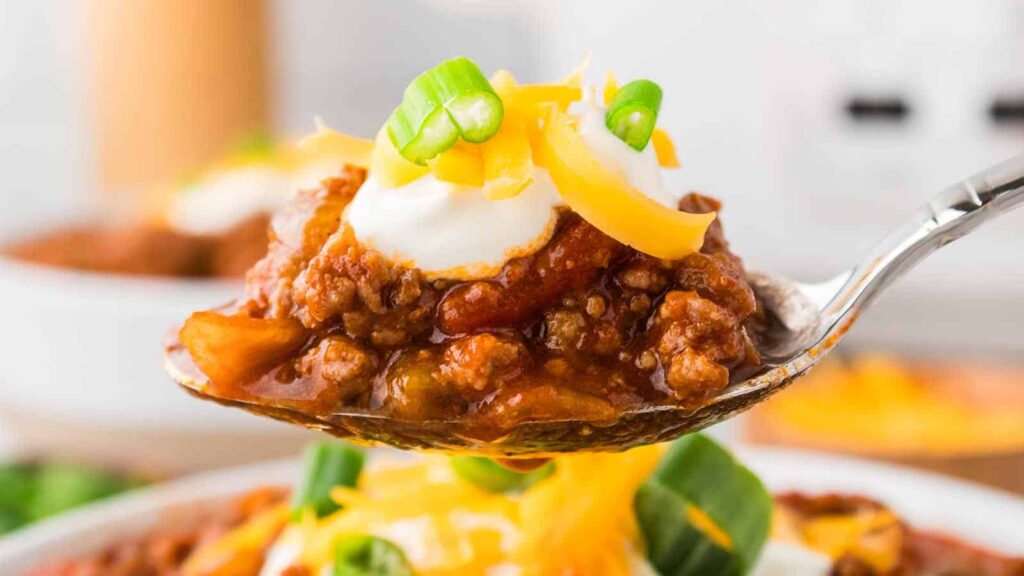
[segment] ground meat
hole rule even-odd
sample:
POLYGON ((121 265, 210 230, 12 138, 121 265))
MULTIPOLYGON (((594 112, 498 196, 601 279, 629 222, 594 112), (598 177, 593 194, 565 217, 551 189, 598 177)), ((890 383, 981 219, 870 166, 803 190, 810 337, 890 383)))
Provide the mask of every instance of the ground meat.
POLYGON ((508 368, 527 356, 528 352, 522 344, 513 340, 488 334, 479 334, 456 340, 448 345, 439 367, 438 381, 460 388, 472 388, 478 392, 494 386, 502 378, 507 378, 509 374, 508 368))
MULTIPOLYGON (((698 407, 729 383, 733 369, 757 367, 758 306, 739 259, 730 253, 718 220, 709 229, 703 250, 678 261, 664 261, 638 252, 605 235, 570 210, 563 211, 551 240, 534 254, 509 261, 495 277, 477 281, 426 281, 418 270, 403 267, 360 244, 340 215, 366 176, 361 170, 348 169, 318 189, 302 193, 290 210, 274 218, 268 255, 247 275, 248 295, 238 309, 253 318, 295 318, 309 331, 309 343, 292 361, 239 386, 236 397, 289 407, 310 415, 331 415, 355 408, 411 421, 469 421, 481 437, 495 437, 517 422, 580 417, 607 421, 624 412, 652 405, 698 407)), ((680 208, 696 211, 719 208, 718 203, 692 193, 681 201, 680 208)))
POLYGON ((271 222, 267 253, 246 275, 247 299, 243 306, 254 315, 273 317, 286 317, 293 313, 293 285, 296 278, 317 254, 339 227, 341 213, 365 179, 365 171, 347 167, 336 177, 324 180, 319 188, 301 191, 287 208, 275 214, 271 222))
POLYGON ((369 389, 368 383, 377 370, 379 362, 377 354, 371 350, 342 335, 333 335, 325 338, 314 347, 308 350, 298 362, 298 372, 306 377, 322 379, 333 388, 339 401, 344 401, 369 389))
POLYGON ((576 291, 590 284, 616 259, 626 254, 629 250, 575 215, 566 217, 553 239, 534 256, 518 259, 509 264, 494 281, 476 282, 454 288, 447 294, 438 311, 438 328, 449 334, 461 334, 480 330, 519 327, 534 320, 537 313, 558 301, 568 292, 576 291))

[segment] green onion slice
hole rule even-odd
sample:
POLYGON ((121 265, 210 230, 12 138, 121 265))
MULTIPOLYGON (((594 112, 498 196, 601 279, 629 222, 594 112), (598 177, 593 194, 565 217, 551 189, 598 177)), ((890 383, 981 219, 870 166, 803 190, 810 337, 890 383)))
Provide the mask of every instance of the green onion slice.
POLYGON ((349 444, 338 442, 322 442, 310 446, 305 453, 305 472, 302 482, 294 492, 292 502, 292 520, 298 522, 307 511, 312 511, 318 519, 341 509, 339 505, 331 499, 330 490, 336 486, 355 487, 365 460, 364 451, 349 444))
POLYGON ((511 470, 487 458, 468 456, 455 456, 450 459, 451 467, 459 477, 489 492, 496 493, 519 491, 525 490, 539 481, 551 475, 554 470, 554 462, 549 462, 540 468, 527 472, 519 472, 511 470))
POLYGON ((633 81, 621 87, 613 98, 606 113, 605 121, 607 128, 619 138, 638 151, 644 150, 648 144, 656 125, 662 99, 662 90, 659 85, 649 80, 642 79, 633 81))
POLYGON ((748 469, 738 463, 730 453, 706 436, 693 434, 675 442, 650 478, 638 489, 634 502, 635 513, 646 544, 648 558, 661 576, 730 576, 746 574, 754 565, 767 539, 770 529, 773 505, 770 494, 758 478, 748 469))
POLYGON ((477 65, 467 58, 459 57, 444 62, 417 77, 405 90, 403 100, 388 120, 389 137, 400 154, 409 161, 422 165, 454 145, 460 136, 467 142, 478 143, 486 141, 497 133, 503 118, 503 104, 477 65))
POLYGON ((333 576, 413 576, 413 571, 409 562, 403 551, 390 541, 369 535, 352 535, 343 537, 335 543, 333 576))

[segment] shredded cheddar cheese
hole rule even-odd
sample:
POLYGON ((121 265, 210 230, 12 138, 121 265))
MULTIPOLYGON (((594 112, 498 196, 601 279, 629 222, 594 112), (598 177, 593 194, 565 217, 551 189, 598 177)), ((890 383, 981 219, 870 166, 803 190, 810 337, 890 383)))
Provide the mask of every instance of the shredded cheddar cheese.
MULTIPOLYGON (((443 456, 419 456, 413 461, 376 462, 364 471, 357 488, 335 487, 330 496, 344 508, 319 520, 311 513, 281 531, 289 515, 285 505, 271 509, 198 549, 185 564, 184 576, 208 576, 257 573, 252 564, 269 548, 269 557, 278 556, 274 571, 296 566, 318 575, 331 565, 335 542, 346 535, 367 534, 386 539, 401 548, 418 576, 461 576, 467 574, 514 574, 520 576, 560 576, 571 575, 634 576, 648 573, 633 507, 635 492, 654 470, 665 451, 663 446, 648 446, 616 454, 577 454, 557 458, 554 473, 521 493, 490 493, 458 477, 443 456), (230 571, 245 566, 248 572, 230 571)), ((845 514, 805 517, 780 506, 774 517, 772 538, 813 550, 835 559, 851 553, 884 573, 898 564, 903 534, 898 516, 886 508, 860 510, 845 514)), ((733 549, 733 539, 704 512, 689 505, 685 512, 691 523, 724 549, 733 549)))
POLYGON ((304 138, 298 142, 297 147, 306 160, 336 159, 339 165, 348 164, 364 168, 369 167, 374 145, 373 141, 347 135, 331 129, 318 120, 316 124, 317 129, 315 133, 304 138))
POLYGON ((691 505, 686 505, 686 515, 690 522, 711 539, 716 544, 720 547, 726 550, 733 550, 733 543, 731 537, 713 520, 703 511, 696 507, 691 505))
POLYGON ((1020 373, 991 367, 919 366, 883 355, 866 354, 847 361, 829 359, 803 380, 800 386, 773 398, 754 412, 754 426, 780 441, 880 455, 940 457, 1005 453, 1020 450, 1024 443, 1024 397, 1019 388, 1020 373))
POLYGON ((400 155, 392 143, 384 125, 377 135, 371 156, 370 167, 370 173, 384 185, 389 187, 396 188, 413 181, 429 173, 429 169, 410 162, 400 155))
POLYGON ((427 162, 431 172, 438 180, 458 185, 475 187, 479 188, 485 184, 485 160, 481 153, 480 147, 468 144, 460 141, 454 146, 437 157, 427 162))
POLYGON ((586 146, 569 116, 554 109, 545 127, 540 154, 564 201, 577 213, 601 231, 615 239, 642 252, 664 259, 678 259, 700 249, 707 229, 716 217, 714 213, 692 214, 667 208, 628 186, 620 177, 601 165, 586 146))
POLYGON ((287 504, 281 504, 258 515, 248 522, 229 532, 225 536, 202 548, 190 556, 183 566, 182 571, 183 576, 212 576, 257 573, 263 560, 263 550, 273 541, 287 521, 289 513, 287 504))
POLYGON ((615 74, 610 71, 606 73, 604 87, 602 92, 603 102, 605 106, 609 105, 618 91, 619 89, 618 83, 615 74))
POLYGON ((483 192, 486 197, 493 200, 505 199, 517 195, 532 182, 534 168, 531 148, 526 127, 527 120, 509 108, 500 131, 492 138, 481 145, 483 153, 483 192))
POLYGON ((680 165, 674 144, 668 133, 659 128, 655 128, 651 138, 651 144, 654 149, 660 166, 667 168, 678 168, 680 165))

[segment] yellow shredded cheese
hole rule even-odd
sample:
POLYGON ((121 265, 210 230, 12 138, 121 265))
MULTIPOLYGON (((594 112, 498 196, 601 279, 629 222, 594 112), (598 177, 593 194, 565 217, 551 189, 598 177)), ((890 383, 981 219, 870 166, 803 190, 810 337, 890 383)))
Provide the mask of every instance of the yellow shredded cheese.
POLYGON ((733 548, 733 543, 731 537, 712 519, 702 510, 691 505, 687 505, 685 511, 687 517, 691 523, 716 544, 723 549, 731 551, 733 548))
POLYGON ((621 178, 602 165, 591 153, 568 115, 553 109, 544 130, 540 155, 566 204, 590 223, 609 236, 644 253, 666 259, 679 259, 700 249, 707 229, 715 218, 715 213, 693 214, 667 208, 628 186, 621 178))
POLYGON ((563 574, 588 574, 631 575, 627 549, 639 537, 632 506, 633 498, 637 488, 652 472, 662 454, 661 446, 649 446, 618 454, 583 454, 566 456, 558 460, 554 474, 524 494, 521 507, 524 541, 517 555, 528 576, 551 576, 563 574))
POLYGON ((678 168, 680 165, 676 152, 675 146, 669 135, 665 131, 660 128, 655 128, 651 138, 651 144, 654 149, 660 166, 666 168, 678 168))
POLYGON ((374 141, 350 136, 336 131, 317 121, 317 131, 313 134, 305 137, 298 142, 297 147, 304 156, 306 160, 337 159, 339 165, 348 164, 364 168, 369 167, 374 146, 374 141))
POLYGON ((490 79, 491 86, 503 101, 503 103, 520 87, 514 76, 510 71, 503 69, 495 73, 490 79))
POLYGON ((506 111, 502 126, 496 135, 480 145, 483 155, 483 194, 491 200, 498 200, 516 196, 532 182, 534 168, 531 148, 526 127, 526 120, 518 115, 512 108, 506 111))
MULTIPOLYGON (((485 163, 482 153, 481 145, 474 145, 459 141, 455 145, 427 163, 430 171, 438 180, 458 185, 469 186, 478 188, 485 185, 485 163)), ((490 140, 495 140, 496 136, 490 140)))
POLYGON ((386 187, 396 188, 413 181, 429 173, 429 168, 415 164, 402 157, 392 144, 385 125, 377 134, 371 156, 370 167, 370 174, 386 187))
MULTIPOLYGON (((417 576, 458 576, 469 574, 508 573, 524 576, 563 576, 570 575, 635 576, 643 555, 632 503, 637 489, 650 476, 664 453, 664 446, 648 446, 617 454, 599 453, 567 455, 557 459, 554 473, 521 494, 498 494, 487 492, 457 477, 443 456, 421 456, 412 462, 375 462, 364 473, 357 488, 335 487, 331 497, 344 507, 321 520, 310 514, 283 531, 276 542, 296 564, 318 575, 331 563, 336 540, 347 535, 369 534, 390 540, 404 551, 417 576)), ((882 573, 893 569, 903 546, 899 519, 888 509, 866 510, 844 515, 805 517, 780 507, 775 514, 773 538, 809 548, 836 558, 850 553, 868 562, 882 573)), ((256 559, 287 520, 287 507, 283 505, 255 518, 195 552, 186 563, 185 576, 229 576, 240 572, 229 571, 256 559)), ((732 549, 733 541, 706 513, 689 506, 685 512, 692 523, 723 548, 732 549)))
POLYGON ((606 73, 603 91, 603 101, 605 106, 609 105, 617 92, 618 92, 619 88, 615 74, 610 71, 606 73))
POLYGON ((287 504, 281 504, 259 514, 246 523, 230 531, 226 535, 199 549, 189 556, 182 569, 183 576, 232 576, 238 574, 252 574, 258 572, 263 560, 263 551, 281 530, 287 521, 289 512, 287 504))
POLYGON ((920 365, 882 354, 863 354, 848 360, 828 358, 797 387, 774 398, 756 410, 753 424, 776 440, 824 448, 845 450, 875 455, 945 458, 961 456, 1012 453, 1024 444, 1024 393, 1019 391, 1020 371, 993 366, 920 365))
POLYGON ((801 529, 802 541, 806 546, 823 553, 834 559, 850 554, 868 563, 879 573, 888 573, 900 562, 899 552, 902 547, 902 535, 899 518, 889 509, 881 509, 852 514, 840 514, 818 517, 806 523, 801 529))

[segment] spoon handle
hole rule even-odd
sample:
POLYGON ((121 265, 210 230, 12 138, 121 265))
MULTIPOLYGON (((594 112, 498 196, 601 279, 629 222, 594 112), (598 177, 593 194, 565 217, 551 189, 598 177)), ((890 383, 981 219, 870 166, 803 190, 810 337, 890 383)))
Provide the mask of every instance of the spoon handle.
POLYGON ((994 217, 1024 204, 1024 155, 1020 155, 990 168, 946 189, 914 212, 911 217, 890 233, 874 248, 862 262, 846 274, 842 285, 822 311, 828 324, 834 325, 852 313, 864 308, 883 290, 903 274, 936 250, 973 231, 994 217))

